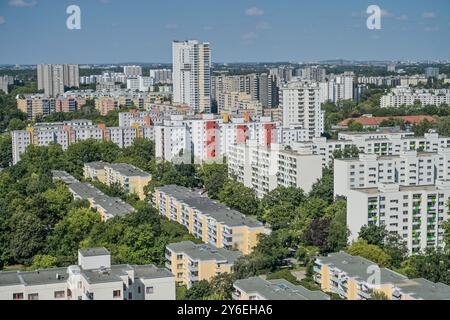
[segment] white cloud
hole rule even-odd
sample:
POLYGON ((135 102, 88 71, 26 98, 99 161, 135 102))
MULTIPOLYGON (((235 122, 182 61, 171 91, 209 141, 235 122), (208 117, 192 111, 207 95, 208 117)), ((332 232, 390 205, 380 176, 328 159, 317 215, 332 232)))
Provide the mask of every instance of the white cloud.
POLYGON ((269 23, 265 21, 263 21, 259 22, 256 26, 256 29, 259 30, 265 30, 270 29, 270 25, 269 23))
POLYGON ((103 4, 107 4, 111 1, 109 0, 98 0, 101 1, 99 2, 103 4))
POLYGON ((213 27, 211 26, 205 26, 204 25, 203 30, 208 31, 209 31, 213 30, 213 27))
POLYGON ((439 27, 435 26, 433 27, 425 27, 424 30, 426 32, 435 32, 439 31, 439 27))
POLYGON ((4 17, 2 16, 0 16, 0 25, 5 24, 6 21, 4 17))
POLYGON ((37 1, 33 0, 32 1, 18 0, 10 0, 9 3, 10 6, 19 7, 23 7, 21 8, 28 7, 34 7, 37 3, 37 1))
POLYGON ((248 16, 260 16, 264 15, 264 11, 261 9, 256 7, 252 7, 247 9, 246 8, 245 14, 248 16))
POLYGON ((164 26, 166 29, 173 30, 178 28, 178 25, 173 23, 169 23, 164 26))
POLYGON ((424 12, 422 15, 423 18, 430 19, 435 18, 436 14, 433 12, 424 12))
POLYGON ((408 21, 409 19, 409 17, 408 16, 403 14, 403 15, 398 16, 397 19, 397 20, 404 21, 408 21))
POLYGON ((381 9, 381 16, 384 17, 393 17, 394 15, 394 14, 384 9, 381 9))
POLYGON ((257 38, 257 34, 253 32, 248 32, 246 33, 245 33, 241 35, 241 39, 249 41, 247 40, 253 40, 257 38))

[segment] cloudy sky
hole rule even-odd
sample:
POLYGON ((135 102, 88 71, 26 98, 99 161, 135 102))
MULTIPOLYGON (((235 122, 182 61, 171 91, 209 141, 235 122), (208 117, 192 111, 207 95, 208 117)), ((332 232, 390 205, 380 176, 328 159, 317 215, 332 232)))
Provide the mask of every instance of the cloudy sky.
POLYGON ((340 58, 347 59, 450 59, 450 0, 347 0, 343 1, 327 0, 163 0, 0 0, 0 64, 12 63, 29 64, 45 62, 49 63, 158 62, 171 62, 171 40, 196 39, 211 42, 214 62, 309 61, 340 58), (369 4, 375 4, 382 8, 382 30, 368 30, 366 26, 367 15, 366 10, 369 4), (67 30, 67 7, 74 4, 81 8, 81 30, 67 30))

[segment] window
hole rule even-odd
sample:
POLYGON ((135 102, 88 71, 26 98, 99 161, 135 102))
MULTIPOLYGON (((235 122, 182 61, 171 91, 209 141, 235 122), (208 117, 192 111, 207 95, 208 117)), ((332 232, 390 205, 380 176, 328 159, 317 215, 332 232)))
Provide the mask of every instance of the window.
POLYGON ((24 298, 24 294, 22 293, 13 293, 13 300, 23 300, 24 298))
POLYGON ((121 296, 121 290, 114 290, 113 293, 113 298, 120 298, 121 296))
POLYGON ((55 291, 54 294, 54 298, 57 299, 65 298, 65 291, 55 291))
POLYGON ((154 292, 154 287, 152 286, 150 287, 146 287, 146 294, 153 294, 154 292))
POLYGON ((138 293, 141 294, 141 286, 138 286, 138 293))
POLYGON ((39 298, 39 297, 38 293, 34 293, 32 294, 28 294, 28 300, 38 300, 39 298))

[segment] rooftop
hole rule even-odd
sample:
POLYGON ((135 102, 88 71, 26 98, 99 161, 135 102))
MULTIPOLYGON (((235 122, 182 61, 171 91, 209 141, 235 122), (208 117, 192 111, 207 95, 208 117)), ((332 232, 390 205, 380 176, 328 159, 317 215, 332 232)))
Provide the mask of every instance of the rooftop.
POLYGON ((152 176, 148 173, 132 165, 123 163, 121 163, 107 164, 109 163, 105 164, 105 167, 109 167, 123 175, 132 177, 136 176, 143 177, 150 177, 152 176))
POLYGON ((218 222, 222 223, 230 227, 235 227, 245 225, 252 228, 264 227, 262 223, 251 217, 248 217, 241 213, 228 207, 218 203, 187 188, 175 185, 166 185, 155 189, 159 191, 168 194, 189 206, 196 209, 202 213, 208 215, 213 218, 218 222))
MULTIPOLYGON (((377 266, 377 264, 369 260, 359 256, 353 256, 344 252, 339 252, 337 253, 332 253, 325 257, 320 257, 317 259, 320 263, 325 264, 338 269, 344 272, 350 277, 366 281, 372 273, 370 273, 369 267, 373 266, 377 266)), ((407 279, 407 277, 391 270, 386 268, 380 268, 380 278, 381 284, 392 283, 399 283, 407 279)))
POLYGON ((49 269, 30 271, 22 271, 0 272, 0 287, 5 286, 22 285, 26 286, 41 285, 61 283, 65 283, 68 278, 67 268, 53 268, 49 269))
POLYGON ((431 300, 450 300, 450 286, 446 285, 442 283, 434 283, 428 280, 422 278, 414 279, 407 280, 395 286, 404 294, 408 294, 416 299, 431 300))
POLYGON ((270 280, 265 280, 259 277, 252 277, 250 278, 241 280, 237 280, 234 284, 236 288, 248 294, 256 294, 268 300, 328 300, 331 298, 326 294, 319 291, 310 291, 302 286, 293 284, 284 279, 270 280))
POLYGON ((210 244, 195 244, 190 241, 184 241, 177 243, 169 244, 167 248, 177 254, 179 253, 183 253, 191 258, 191 260, 200 261, 207 261, 214 260, 219 262, 223 262, 234 263, 238 258, 242 256, 242 252, 229 250, 222 248, 217 248, 210 244))
POLYGON ((91 248, 79 249, 79 252, 82 256, 87 257, 97 256, 106 255, 110 255, 110 252, 104 247, 97 247, 95 248, 91 248))

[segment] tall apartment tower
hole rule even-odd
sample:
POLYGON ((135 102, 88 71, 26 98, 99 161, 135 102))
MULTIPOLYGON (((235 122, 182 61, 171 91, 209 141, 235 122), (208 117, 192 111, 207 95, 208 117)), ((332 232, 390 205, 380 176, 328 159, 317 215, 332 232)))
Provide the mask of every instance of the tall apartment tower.
POLYGON ((128 77, 133 77, 142 76, 142 67, 140 66, 135 65, 132 65, 128 66, 124 66, 123 69, 123 73, 128 77))
POLYGON ((174 41, 172 45, 173 53, 173 92, 174 102, 179 103, 188 104, 197 112, 209 113, 211 110, 211 52, 209 43, 201 43, 195 40, 189 40, 187 41, 174 41))
POLYGON ((295 82, 291 82, 281 88, 280 103, 282 111, 283 127, 288 128, 293 125, 299 125, 304 129, 308 130, 308 138, 310 139, 321 136, 324 131, 324 113, 321 109, 320 98, 320 88, 318 83, 312 82, 304 82, 299 81, 295 82))
POLYGON ((38 90, 44 90, 45 96, 56 96, 60 95, 64 93, 65 87, 79 87, 79 69, 78 65, 44 64, 39 64, 37 67, 38 90))

